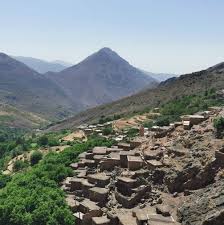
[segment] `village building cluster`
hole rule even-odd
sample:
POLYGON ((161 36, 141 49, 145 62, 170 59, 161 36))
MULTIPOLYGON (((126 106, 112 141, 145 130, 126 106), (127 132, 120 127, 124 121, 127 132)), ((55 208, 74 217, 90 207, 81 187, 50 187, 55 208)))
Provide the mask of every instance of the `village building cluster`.
MULTIPOLYGON (((206 133, 213 132, 211 125, 213 119, 219 114, 222 109, 217 107, 212 107, 207 111, 191 115, 182 116, 182 122, 177 122, 165 127, 154 126, 149 130, 139 127, 139 135, 128 142, 118 142, 117 146, 107 147, 96 147, 80 154, 78 162, 74 162, 70 166, 74 170, 75 176, 66 178, 63 183, 62 188, 67 194, 67 202, 74 214, 76 225, 151 225, 180 224, 178 218, 177 209, 188 195, 195 189, 204 185, 200 182, 200 178, 193 180, 192 170, 186 170, 189 174, 182 174, 189 162, 194 156, 195 152, 189 150, 189 146, 193 144, 193 140, 184 139, 190 135, 194 138, 201 138, 201 133, 206 133)), ((221 148, 211 153, 211 158, 208 159, 213 168, 220 165, 224 159, 224 150, 221 148)), ((86 132, 95 131, 101 134, 99 126, 91 125, 85 125, 78 127, 86 132)), ((207 167, 202 163, 201 170, 197 173, 205 173, 207 167)), ((206 138, 200 142, 207 144, 206 138)), ((209 155, 201 155, 202 159, 209 155)), ((213 145, 219 145, 218 142, 213 145)))

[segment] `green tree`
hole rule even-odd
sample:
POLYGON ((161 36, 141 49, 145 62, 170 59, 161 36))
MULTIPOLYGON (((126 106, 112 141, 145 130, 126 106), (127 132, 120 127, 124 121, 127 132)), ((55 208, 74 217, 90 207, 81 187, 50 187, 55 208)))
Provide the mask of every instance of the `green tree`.
POLYGON ((9 182, 11 180, 11 176, 2 174, 0 174, 0 189, 6 186, 7 182, 9 182))
POLYGON ((112 127, 107 127, 102 130, 103 135, 108 135, 113 134, 113 130, 112 127))
POLYGON ((29 165, 27 161, 18 160, 16 161, 15 162, 13 166, 13 171, 15 171, 16 172, 28 167, 29 165))
POLYGON ((44 146, 48 145, 48 138, 45 134, 44 136, 42 136, 38 139, 38 143, 40 146, 44 146))
POLYGON ((156 125, 159 126, 169 126, 170 122, 169 118, 165 116, 163 117, 158 118, 157 122, 156 120, 156 125))
POLYGON ((36 164, 42 159, 43 155, 40 151, 35 151, 31 154, 30 159, 31 165, 35 165, 36 164))
POLYGON ((216 129, 216 135, 218 138, 222 138, 224 135, 224 119, 223 117, 219 117, 215 119, 213 123, 213 124, 216 129))
POLYGON ((90 136, 87 142, 73 145, 62 152, 58 153, 51 152, 44 157, 36 166, 32 167, 28 170, 21 171, 13 176, 11 181, 8 182, 5 187, 0 190, 0 224, 9 225, 74 225, 74 218, 65 201, 65 197, 64 193, 57 184, 67 177, 74 175, 69 165, 76 160, 79 154, 95 146, 110 146, 115 144, 115 142, 98 136, 90 136))

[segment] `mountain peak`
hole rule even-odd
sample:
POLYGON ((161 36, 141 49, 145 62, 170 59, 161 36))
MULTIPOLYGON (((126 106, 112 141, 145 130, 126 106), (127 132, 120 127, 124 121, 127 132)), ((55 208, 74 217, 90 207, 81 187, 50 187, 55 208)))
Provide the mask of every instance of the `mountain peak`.
POLYGON ((101 49, 96 53, 98 54, 109 57, 110 59, 114 59, 115 61, 115 59, 120 61, 121 60, 126 62, 126 60, 125 60, 117 53, 111 49, 107 47, 105 47, 101 49))
POLYGON ((100 55, 113 57, 117 57, 121 58, 116 52, 111 49, 107 47, 105 47, 99 50, 99 51, 94 54, 95 55, 100 55))
POLYGON ((91 55, 84 60, 84 62, 99 62, 97 63, 108 62, 120 63, 122 62, 127 64, 127 61, 121 57, 114 51, 111 49, 107 47, 104 47, 91 55))
POLYGON ((105 47, 101 48, 98 52, 109 53, 114 53, 114 52, 111 48, 107 47, 105 47))

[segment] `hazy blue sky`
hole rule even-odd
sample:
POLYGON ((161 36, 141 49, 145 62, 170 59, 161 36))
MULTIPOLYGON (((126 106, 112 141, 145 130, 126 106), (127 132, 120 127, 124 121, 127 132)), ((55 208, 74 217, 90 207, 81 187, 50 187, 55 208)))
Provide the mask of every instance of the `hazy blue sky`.
POLYGON ((112 48, 125 58, 132 64, 146 70, 156 72, 161 72, 184 73, 206 68, 211 65, 224 61, 224 0, 6 0, 0 0, 0 51, 14 55, 31 56, 49 60, 59 59, 71 62, 76 63, 95 51, 105 46, 112 48))

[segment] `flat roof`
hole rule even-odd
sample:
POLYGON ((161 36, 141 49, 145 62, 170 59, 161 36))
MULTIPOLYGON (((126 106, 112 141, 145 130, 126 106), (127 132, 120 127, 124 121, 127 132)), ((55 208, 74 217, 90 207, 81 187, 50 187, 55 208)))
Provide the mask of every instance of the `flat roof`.
POLYGON ((90 188, 89 190, 95 192, 102 194, 106 194, 110 191, 109 190, 105 188, 93 187, 94 188, 90 188))
POLYGON ((147 163, 151 164, 149 165, 158 166, 162 166, 163 165, 160 161, 154 160, 147 160, 147 163))
POLYGON ((128 156, 128 161, 142 162, 143 162, 142 158, 139 156, 128 156))
POLYGON ((93 178, 97 180, 107 180, 111 178, 104 173, 98 173, 96 174, 92 174, 88 175, 88 177, 93 178))
POLYGON ((111 221, 105 216, 101 217, 93 217, 92 219, 95 224, 100 224, 98 225, 108 223, 111 221))
POLYGON ((84 199, 84 200, 80 202, 80 206, 81 205, 86 208, 90 210, 90 211, 93 210, 100 210, 100 209, 99 205, 98 207, 96 203, 88 199, 84 199))
POLYGON ((107 152, 107 147, 94 147, 92 151, 94 154, 105 155, 107 152))
POLYGON ((132 183, 136 182, 136 180, 128 177, 118 177, 117 179, 120 181, 127 183, 132 183))

